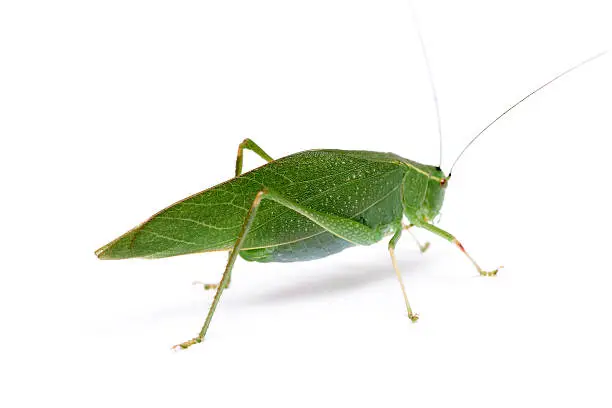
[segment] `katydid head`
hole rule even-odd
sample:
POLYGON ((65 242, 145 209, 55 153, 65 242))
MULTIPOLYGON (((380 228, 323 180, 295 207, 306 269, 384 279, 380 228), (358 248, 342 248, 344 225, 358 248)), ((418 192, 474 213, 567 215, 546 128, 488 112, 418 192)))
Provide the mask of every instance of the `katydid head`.
POLYGON ((424 222, 431 223, 439 214, 443 204, 446 189, 448 185, 449 179, 439 167, 419 165, 416 172, 409 172, 403 181, 403 202, 404 212, 407 218, 414 224, 419 224, 424 222))
POLYGON ((430 175, 427 183, 427 189, 421 207, 417 213, 421 218, 430 223, 434 221, 438 216, 442 207, 445 195, 445 191, 448 185, 449 179, 438 166, 434 170, 430 175))

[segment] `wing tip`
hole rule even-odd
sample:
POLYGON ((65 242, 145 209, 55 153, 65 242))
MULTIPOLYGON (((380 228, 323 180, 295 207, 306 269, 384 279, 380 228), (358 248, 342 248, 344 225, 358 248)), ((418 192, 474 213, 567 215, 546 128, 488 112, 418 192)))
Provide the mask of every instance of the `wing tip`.
POLYGON ((135 228, 120 236, 114 240, 99 248, 94 252, 98 259, 103 260, 109 260, 126 259, 135 257, 132 247, 134 236, 138 228, 135 228))

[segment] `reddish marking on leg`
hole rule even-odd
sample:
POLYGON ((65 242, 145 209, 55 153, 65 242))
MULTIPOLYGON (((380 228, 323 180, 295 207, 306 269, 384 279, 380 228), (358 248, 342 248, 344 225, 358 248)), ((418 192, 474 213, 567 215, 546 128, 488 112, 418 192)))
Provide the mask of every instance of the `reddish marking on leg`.
POLYGON ((462 244, 457 240, 454 241, 455 245, 457 245, 460 250, 465 253, 466 252, 462 244))

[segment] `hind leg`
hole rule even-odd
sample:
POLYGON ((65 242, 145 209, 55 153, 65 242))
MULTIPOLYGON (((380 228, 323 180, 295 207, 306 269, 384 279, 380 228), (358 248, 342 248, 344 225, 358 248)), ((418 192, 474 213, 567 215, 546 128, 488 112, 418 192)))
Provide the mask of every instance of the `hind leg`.
MULTIPOLYGON (((194 281, 193 280, 192 285, 196 286, 197 285, 202 285, 203 289, 205 290, 209 290, 216 289, 219 287, 219 283, 207 283, 199 281, 194 281)), ((231 273, 227 283, 225 286, 225 289, 228 289, 231 281, 231 273)), ((231 251, 229 251, 227 256, 231 256, 231 251)))
MULTIPOLYGON (((253 141, 247 137, 239 146, 236 161, 235 178, 242 174, 243 158, 243 153, 244 149, 250 150, 256 153, 262 158, 268 162, 273 161, 273 158, 270 156, 253 141)), ((219 283, 207 283, 199 281, 195 281, 191 284, 196 285, 202 285, 204 290, 210 290, 219 288, 219 283)), ((231 276, 225 287, 225 289, 229 288, 231 276)), ((230 254, 231 257, 231 251, 230 254)))
POLYGON ((352 243, 359 245, 369 245, 379 241, 384 236, 384 232, 374 229, 350 219, 324 213, 310 209, 282 195, 264 188, 257 193, 243 223, 242 228, 232 249, 222 278, 217 287, 216 293, 203 326, 198 336, 173 347, 175 349, 184 349, 203 341, 221 297, 223 290, 227 287, 235 261, 242 247, 262 199, 268 199, 276 202, 301 214, 333 234, 352 243))
POLYGON ((237 156, 236 163, 235 178, 242 174, 243 156, 243 150, 247 149, 252 151, 268 162, 273 161, 273 158, 270 156, 254 142, 251 139, 247 138, 239 145, 237 156))
POLYGON ((198 336, 190 340, 174 346, 173 349, 185 349, 193 345, 203 341, 221 297, 223 291, 229 283, 233 267, 237 256, 243 244, 247 234, 253 221, 265 191, 260 191, 256 196, 249 210, 237 239, 231 251, 230 250, 228 261, 224 273, 220 282, 217 286, 217 290, 204 324, 198 336))

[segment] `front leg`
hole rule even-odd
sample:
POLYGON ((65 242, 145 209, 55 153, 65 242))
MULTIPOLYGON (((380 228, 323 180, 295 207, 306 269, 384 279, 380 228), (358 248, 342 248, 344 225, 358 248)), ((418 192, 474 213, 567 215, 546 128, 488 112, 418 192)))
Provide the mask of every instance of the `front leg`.
POLYGON ((459 240, 458 240, 451 234, 431 224, 427 223, 421 223, 415 225, 421 228, 423 228, 439 236, 456 245, 468 258, 476 268, 481 276, 495 276, 502 267, 500 267, 492 271, 486 271, 482 270, 480 266, 476 262, 467 252, 459 240))

